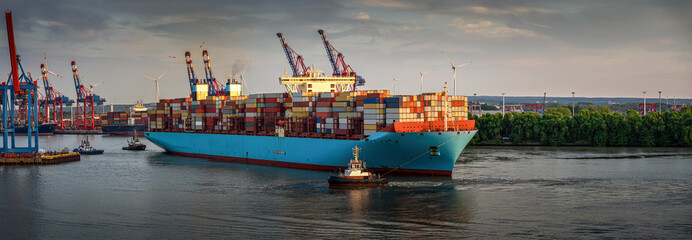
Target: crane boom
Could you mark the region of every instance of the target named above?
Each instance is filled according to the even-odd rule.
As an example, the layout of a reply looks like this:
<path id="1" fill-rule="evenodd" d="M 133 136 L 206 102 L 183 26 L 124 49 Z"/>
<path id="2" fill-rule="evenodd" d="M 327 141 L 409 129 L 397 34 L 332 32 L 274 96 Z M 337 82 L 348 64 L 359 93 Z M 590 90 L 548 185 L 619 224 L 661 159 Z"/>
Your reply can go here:
<path id="1" fill-rule="evenodd" d="M 190 88 L 191 94 L 193 91 L 194 85 L 197 79 L 194 72 L 194 68 L 192 64 L 191 56 L 190 51 L 186 51 L 185 54 L 185 58 L 187 69 L 189 81 Z"/>
<path id="2" fill-rule="evenodd" d="M 77 98 L 77 102 L 85 101 L 84 100 L 85 96 L 86 96 L 85 92 L 83 92 L 84 88 L 83 87 L 77 71 L 76 61 L 71 61 L 71 66 L 73 74 L 73 81 L 75 85 L 76 92 Z"/>
<path id="3" fill-rule="evenodd" d="M 11 11 L 6 11 L 5 17 L 6 21 L 8 40 L 9 51 L 10 55 L 11 71 L 11 76 L 13 88 L 14 92 L 16 93 L 20 92 L 19 75 L 18 63 L 17 59 L 18 57 L 16 51 L 15 41 L 13 28 L 12 15 Z"/>
<path id="4" fill-rule="evenodd" d="M 287 57 L 290 66 L 294 76 L 307 76 L 310 68 L 305 66 L 302 56 L 296 53 L 286 42 L 284 38 L 282 33 L 275 34 L 280 38 L 281 43 Z M 300 72 L 299 68 L 300 66 Z"/>
<path id="5" fill-rule="evenodd" d="M 41 64 L 40 67 L 42 75 L 42 79 L 44 87 L 45 92 L 45 96 L 47 100 L 51 101 L 53 98 L 51 91 L 52 89 L 49 82 L 48 81 L 47 72 L 45 64 Z"/>
<path id="6" fill-rule="evenodd" d="M 356 86 L 362 86 L 365 84 L 365 80 L 360 76 L 357 75 L 350 65 L 346 64 L 344 58 L 343 54 L 336 49 L 327 39 L 323 29 L 317 30 L 321 37 L 333 70 L 333 76 L 352 76 L 356 77 Z"/>
<path id="7" fill-rule="evenodd" d="M 209 85 L 209 95 L 216 96 L 221 96 L 225 94 L 225 88 L 217 81 L 212 72 L 210 59 L 207 50 L 203 50 L 202 54 L 203 60 L 205 67 L 205 74 L 207 82 Z"/>

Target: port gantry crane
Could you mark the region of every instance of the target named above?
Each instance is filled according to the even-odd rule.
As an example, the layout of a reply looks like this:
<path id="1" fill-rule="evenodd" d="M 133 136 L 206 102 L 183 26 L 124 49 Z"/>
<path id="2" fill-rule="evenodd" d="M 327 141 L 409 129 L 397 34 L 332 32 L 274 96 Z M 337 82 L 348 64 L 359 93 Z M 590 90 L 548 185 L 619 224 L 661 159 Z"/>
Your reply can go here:
<path id="1" fill-rule="evenodd" d="M 72 60 L 71 65 L 73 74 L 73 78 L 77 95 L 77 99 L 76 104 L 77 110 L 75 114 L 75 130 L 95 130 L 94 115 L 94 104 L 98 105 L 102 105 L 106 100 L 93 92 L 92 89 L 94 85 L 89 85 L 91 89 L 86 89 L 82 83 L 78 73 L 76 62 Z M 80 115 L 80 101 L 82 104 L 82 110 Z"/>
<path id="2" fill-rule="evenodd" d="M 209 95 L 212 96 L 222 96 L 227 95 L 226 89 L 225 88 L 222 84 L 217 81 L 212 72 L 210 59 L 207 50 L 203 50 L 202 55 L 203 60 L 205 68 L 205 74 L 206 80 L 209 86 Z"/>
<path id="3" fill-rule="evenodd" d="M 344 58 L 343 54 L 336 49 L 327 39 L 323 29 L 317 30 L 321 37 L 333 70 L 333 76 L 352 76 L 356 78 L 356 83 L 353 87 L 354 91 L 356 86 L 365 86 L 365 81 L 363 77 L 356 74 L 350 65 L 346 64 Z"/>
<path id="4" fill-rule="evenodd" d="M 190 51 L 186 51 L 184 59 L 172 56 L 168 56 L 174 59 L 185 61 L 187 70 L 190 89 L 190 93 L 191 97 L 193 95 L 195 91 L 194 87 L 198 80 L 196 77 L 192 63 L 192 58 L 197 54 L 204 44 L 205 43 L 204 41 L 193 55 L 190 54 Z"/>
<path id="5" fill-rule="evenodd" d="M 7 81 L 0 84 L 0 101 L 2 105 L 2 121 L 1 123 L 3 135 L 3 153 L 34 153 L 38 151 L 38 97 L 38 88 L 37 83 L 24 73 L 21 63 L 21 59 L 16 50 L 11 12 L 7 11 L 5 15 L 7 30 L 9 52 L 10 56 L 11 72 Z M 20 147 L 16 146 L 15 135 L 15 124 L 16 117 L 15 108 L 26 109 L 27 141 L 26 147 Z"/>
<path id="6" fill-rule="evenodd" d="M 48 81 L 48 73 L 52 74 L 58 77 L 62 78 L 63 77 L 51 71 L 46 69 L 47 62 L 44 54 L 44 63 L 40 65 L 45 95 L 44 105 L 45 109 L 46 122 L 53 122 L 57 124 L 55 129 L 61 130 L 64 128 L 63 121 L 63 105 L 70 107 L 74 102 L 74 101 L 65 96 L 60 92 L 53 88 L 52 84 Z M 49 112 L 52 107 L 53 116 L 52 120 Z"/>
<path id="7" fill-rule="evenodd" d="M 308 72 L 310 68 L 305 66 L 302 56 L 296 53 L 286 42 L 284 38 L 282 33 L 275 34 L 280 38 L 281 43 L 286 55 L 294 77 L 303 76 L 309 76 Z M 300 72 L 299 68 L 300 66 Z"/>
<path id="8" fill-rule="evenodd" d="M 287 72 L 283 76 L 279 78 L 280 83 L 285 86 L 288 92 L 292 95 L 293 92 L 334 92 L 351 91 L 355 90 L 356 80 L 355 75 L 349 76 L 334 75 L 330 76 L 324 76 L 321 71 L 312 66 L 313 67 L 305 67 L 302 56 L 296 53 L 286 42 L 282 33 L 277 33 L 287 58 L 293 74 L 292 76 L 287 76 Z"/>

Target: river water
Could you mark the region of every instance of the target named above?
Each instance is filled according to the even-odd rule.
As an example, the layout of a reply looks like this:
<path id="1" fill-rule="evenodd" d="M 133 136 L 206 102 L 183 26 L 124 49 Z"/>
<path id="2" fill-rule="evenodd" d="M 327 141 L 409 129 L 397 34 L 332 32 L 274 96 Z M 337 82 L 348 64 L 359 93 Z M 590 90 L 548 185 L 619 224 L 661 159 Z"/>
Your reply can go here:
<path id="1" fill-rule="evenodd" d="M 85 156 L 78 162 L 47 166 L 0 167 L 0 231 L 2 239 L 53 238 L 63 239 L 160 238 L 166 239 L 233 238 L 443 238 L 659 238 L 692 239 L 692 148 L 468 147 L 459 160 L 451 178 L 390 177 L 391 183 L 383 187 L 352 189 L 330 189 L 326 180 L 330 173 L 323 172 L 217 162 L 169 155 L 147 141 L 148 149 L 142 152 L 120 151 L 126 137 L 89 136 L 93 145 L 106 150 L 104 155 Z M 41 137 L 41 148 L 53 150 L 77 146 L 83 136 L 57 135 Z"/>

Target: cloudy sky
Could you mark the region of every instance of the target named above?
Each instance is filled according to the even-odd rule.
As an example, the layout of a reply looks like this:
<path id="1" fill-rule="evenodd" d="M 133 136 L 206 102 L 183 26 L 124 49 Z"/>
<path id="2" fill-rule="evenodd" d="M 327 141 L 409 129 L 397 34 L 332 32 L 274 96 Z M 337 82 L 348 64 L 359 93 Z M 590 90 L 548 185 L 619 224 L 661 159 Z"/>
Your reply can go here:
<path id="1" fill-rule="evenodd" d="M 452 83 L 452 70 L 442 51 L 457 64 L 474 62 L 457 70 L 457 93 L 465 95 L 499 95 L 504 92 L 511 96 L 539 96 L 546 92 L 551 96 L 571 96 L 572 90 L 582 97 L 639 97 L 644 89 L 650 97 L 663 90 L 663 97 L 692 97 L 692 1 L 439 1 L 368 0 L 350 1 L 188 1 L 178 0 L 156 1 L 4 0 L 0 6 L 13 12 L 18 51 L 22 55 L 23 67 L 37 78 L 44 51 L 48 58 L 48 68 L 66 78 L 50 77 L 57 90 L 71 97 L 75 96 L 69 65 L 71 60 L 77 61 L 80 74 L 92 83 L 105 82 L 94 90 L 112 103 L 131 103 L 137 100 L 154 101 L 154 83 L 141 75 L 155 76 L 169 69 L 160 84 L 162 98 L 184 97 L 189 94 L 185 63 L 167 56 L 183 57 L 185 50 L 195 51 L 203 41 L 211 57 L 214 73 L 220 79 L 239 70 L 249 60 L 253 60 L 245 76 L 251 93 L 285 91 L 278 81 L 288 64 L 276 34 L 281 31 L 290 45 L 304 57 L 306 63 L 331 73 L 331 69 L 317 30 L 324 29 L 330 42 L 345 55 L 345 59 L 367 82 L 365 89 L 392 89 L 392 74 L 403 80 L 397 84 L 397 93 L 420 93 L 419 75 L 414 66 L 429 72 L 424 79 L 424 91 L 440 91 L 444 82 Z M 9 73 L 7 42 L 2 40 L 0 48 L 0 65 Z M 204 77 L 200 52 L 194 60 L 199 79 Z"/>

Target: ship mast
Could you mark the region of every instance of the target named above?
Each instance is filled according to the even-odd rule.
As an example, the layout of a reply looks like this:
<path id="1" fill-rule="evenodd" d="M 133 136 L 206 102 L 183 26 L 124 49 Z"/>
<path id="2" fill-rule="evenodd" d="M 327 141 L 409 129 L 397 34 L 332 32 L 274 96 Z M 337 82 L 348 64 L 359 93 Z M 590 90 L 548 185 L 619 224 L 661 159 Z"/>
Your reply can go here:
<path id="1" fill-rule="evenodd" d="M 445 110 L 444 119 L 444 131 L 448 131 L 448 93 L 447 84 L 445 81 L 444 88 L 444 112 Z"/>

